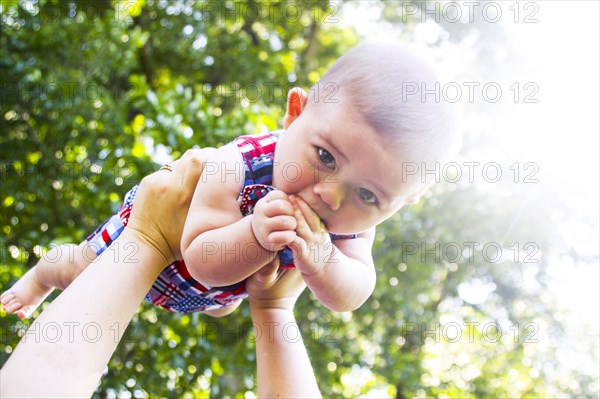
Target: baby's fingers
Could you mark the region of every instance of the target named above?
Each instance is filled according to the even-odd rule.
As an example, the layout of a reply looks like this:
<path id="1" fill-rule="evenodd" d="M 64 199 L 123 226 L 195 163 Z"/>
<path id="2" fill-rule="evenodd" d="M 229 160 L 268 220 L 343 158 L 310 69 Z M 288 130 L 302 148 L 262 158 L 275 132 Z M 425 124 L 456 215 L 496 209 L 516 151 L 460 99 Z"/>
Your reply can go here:
<path id="1" fill-rule="evenodd" d="M 312 210 L 308 204 L 299 197 L 294 195 L 290 197 L 290 201 L 294 204 L 296 218 L 300 226 L 300 219 L 303 220 L 310 232 L 317 233 L 323 231 L 325 228 L 321 220 L 317 214 Z"/>
<path id="2" fill-rule="evenodd" d="M 264 222 L 267 231 L 266 240 L 264 244 L 265 248 L 273 251 L 280 250 L 291 242 L 296 236 L 295 230 L 297 226 L 296 220 L 293 216 L 284 215 L 266 219 Z"/>
<path id="3" fill-rule="evenodd" d="M 289 195 L 284 192 L 280 190 L 273 190 L 266 194 L 263 199 L 267 202 L 270 202 L 276 200 L 283 200 L 288 201 L 289 199 Z"/>
<path id="4" fill-rule="evenodd" d="M 265 216 L 270 217 L 276 217 L 280 215 L 284 215 L 293 216 L 294 212 L 294 208 L 293 207 L 288 200 L 280 199 L 274 199 L 266 203 L 263 207 Z"/>
<path id="5" fill-rule="evenodd" d="M 308 247 L 306 241 L 299 235 L 295 237 L 295 239 L 290 244 L 289 246 L 292 251 L 293 254 L 295 259 L 302 259 L 304 258 L 308 251 Z"/>
<path id="6" fill-rule="evenodd" d="M 267 246 L 273 248 L 267 248 L 271 250 L 277 251 L 282 249 L 292 243 L 297 236 L 295 232 L 287 230 L 289 231 L 275 231 L 270 233 L 267 237 L 268 241 Z"/>
<path id="7" fill-rule="evenodd" d="M 308 240 L 312 232 L 304 215 L 298 205 L 292 200 L 294 204 L 294 216 L 296 220 L 297 225 L 296 230 L 297 234 L 305 240 Z"/>

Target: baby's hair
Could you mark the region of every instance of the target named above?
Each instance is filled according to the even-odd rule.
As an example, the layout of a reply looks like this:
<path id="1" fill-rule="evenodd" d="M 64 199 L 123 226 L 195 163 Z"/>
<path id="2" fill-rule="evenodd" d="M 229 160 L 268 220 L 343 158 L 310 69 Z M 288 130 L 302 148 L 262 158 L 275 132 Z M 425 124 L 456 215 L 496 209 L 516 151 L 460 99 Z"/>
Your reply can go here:
<path id="1" fill-rule="evenodd" d="M 421 163 L 444 162 L 454 144 L 454 133 L 452 117 L 449 106 L 439 93 L 435 97 L 433 90 L 440 90 L 441 85 L 426 62 L 412 50 L 400 45 L 377 43 L 367 43 L 356 47 L 338 59 L 324 75 L 318 83 L 321 94 L 317 97 L 309 94 L 309 104 L 337 97 L 344 102 L 348 99 L 352 108 L 361 115 L 369 126 L 388 139 L 405 161 Z M 328 85 L 338 91 L 336 94 L 322 92 Z M 424 96 L 422 89 L 428 90 Z"/>

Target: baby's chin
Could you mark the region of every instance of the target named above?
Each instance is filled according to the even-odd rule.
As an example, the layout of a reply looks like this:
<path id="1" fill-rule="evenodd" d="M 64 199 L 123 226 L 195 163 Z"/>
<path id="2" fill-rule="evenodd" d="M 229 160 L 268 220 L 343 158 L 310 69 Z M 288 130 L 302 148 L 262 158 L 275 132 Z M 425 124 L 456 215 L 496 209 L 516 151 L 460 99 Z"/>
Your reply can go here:
<path id="1" fill-rule="evenodd" d="M 345 226 L 340 223 L 330 222 L 329 224 L 327 220 L 321 219 L 325 225 L 329 233 L 339 235 L 347 235 L 359 233 L 361 231 L 357 228 L 351 228 L 354 227 L 359 227 L 357 226 Z"/>

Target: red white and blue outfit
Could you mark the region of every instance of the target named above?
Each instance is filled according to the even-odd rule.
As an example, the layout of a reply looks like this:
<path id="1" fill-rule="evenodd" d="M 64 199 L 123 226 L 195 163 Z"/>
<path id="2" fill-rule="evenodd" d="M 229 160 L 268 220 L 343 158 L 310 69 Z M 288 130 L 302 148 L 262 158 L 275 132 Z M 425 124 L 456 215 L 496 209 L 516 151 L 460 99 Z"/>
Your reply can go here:
<path id="1" fill-rule="evenodd" d="M 244 281 L 225 287 L 209 287 L 192 278 L 184 262 L 175 261 L 163 269 L 144 300 L 150 303 L 161 306 L 171 311 L 186 313 L 216 309 L 234 304 L 247 296 Z M 239 150 L 244 163 L 245 174 L 244 183 L 238 199 L 242 216 L 251 215 L 258 200 L 274 189 L 272 185 L 273 173 L 273 163 L 275 148 L 282 131 L 276 131 L 264 135 L 240 136 L 232 142 Z M 98 255 L 108 248 L 124 229 L 128 222 L 138 186 L 136 185 L 126 194 L 125 199 L 118 212 L 108 219 L 92 234 L 86 240 Z M 294 267 L 292 252 L 289 248 L 279 251 L 280 267 L 285 268 Z M 332 240 L 356 238 L 356 235 L 338 235 L 330 234 Z"/>

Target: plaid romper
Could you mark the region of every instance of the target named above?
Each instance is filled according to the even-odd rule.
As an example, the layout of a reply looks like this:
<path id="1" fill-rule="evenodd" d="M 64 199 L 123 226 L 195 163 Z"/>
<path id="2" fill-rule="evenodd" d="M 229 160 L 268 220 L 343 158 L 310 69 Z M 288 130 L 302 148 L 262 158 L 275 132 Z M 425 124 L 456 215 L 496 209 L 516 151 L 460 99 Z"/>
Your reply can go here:
<path id="1" fill-rule="evenodd" d="M 216 309 L 233 304 L 247 297 L 244 281 L 225 287 L 211 287 L 203 284 L 191 277 L 184 261 L 175 261 L 163 269 L 145 298 L 147 302 L 160 306 L 172 312 L 188 313 Z M 238 200 L 242 216 L 251 215 L 258 200 L 274 189 L 271 185 L 272 179 L 274 152 L 281 130 L 263 135 L 241 136 L 232 141 L 239 150 L 243 160 L 245 172 L 244 181 Z M 118 212 L 105 221 L 87 240 L 98 256 L 121 234 L 128 222 L 138 186 L 136 185 L 126 195 L 123 203 Z M 279 252 L 281 269 L 294 267 L 292 252 L 288 247 Z M 332 239 L 355 239 L 356 235 L 330 235 Z"/>

